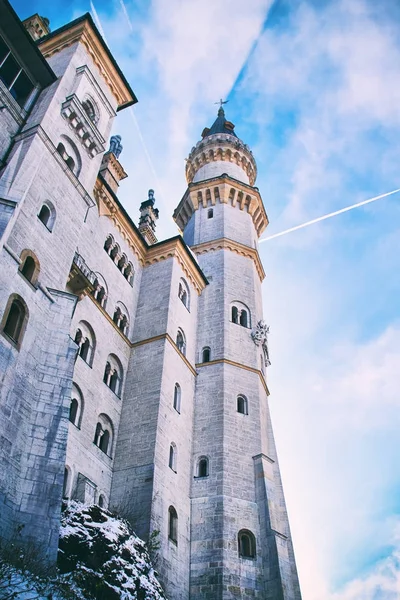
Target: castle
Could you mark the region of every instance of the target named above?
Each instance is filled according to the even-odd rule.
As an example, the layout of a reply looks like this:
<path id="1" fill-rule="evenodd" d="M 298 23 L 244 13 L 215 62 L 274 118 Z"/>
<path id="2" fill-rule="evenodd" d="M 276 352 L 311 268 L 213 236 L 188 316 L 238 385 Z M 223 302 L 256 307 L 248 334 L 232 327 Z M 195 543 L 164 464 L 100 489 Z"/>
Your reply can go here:
<path id="1" fill-rule="evenodd" d="M 156 236 L 157 211 L 153 190 L 140 206 L 140 220 L 137 227 L 118 200 L 118 183 L 127 176 L 120 161 L 121 137 L 109 135 L 116 112 L 136 103 L 134 93 L 97 30 L 89 13 L 51 33 L 48 21 L 37 14 L 21 23 L 7 0 L 0 0 L 0 537 L 10 540 L 18 527 L 26 541 L 32 540 L 51 563 L 56 557 L 62 496 L 128 512 L 141 538 L 159 530 L 159 572 L 170 600 L 225 600 L 230 599 L 297 600 L 301 597 L 269 413 L 266 368 L 269 363 L 266 326 L 263 320 L 261 286 L 265 274 L 256 246 L 268 220 L 256 182 L 257 166 L 251 151 L 237 136 L 221 105 L 215 121 L 189 153 L 186 168 L 187 188 L 173 215 L 182 235 L 158 242 Z"/>

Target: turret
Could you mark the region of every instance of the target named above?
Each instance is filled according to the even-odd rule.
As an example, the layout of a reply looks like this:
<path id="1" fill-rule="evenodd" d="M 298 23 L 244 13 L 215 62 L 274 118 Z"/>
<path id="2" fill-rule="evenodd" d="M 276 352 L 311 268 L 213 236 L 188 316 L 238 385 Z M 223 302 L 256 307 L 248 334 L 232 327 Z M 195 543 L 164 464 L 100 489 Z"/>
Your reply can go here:
<path id="1" fill-rule="evenodd" d="M 157 208 L 154 208 L 155 201 L 154 194 L 154 190 L 150 189 L 148 192 L 148 199 L 140 204 L 140 211 L 139 230 L 149 245 L 153 244 L 157 242 L 157 238 L 155 234 L 156 222 L 159 216 L 159 212 Z"/>
<path id="2" fill-rule="evenodd" d="M 122 151 L 123 147 L 121 143 L 121 135 L 115 135 L 111 137 L 109 150 L 104 154 L 99 171 L 114 193 L 116 193 L 119 186 L 119 182 L 127 177 L 127 175 L 118 159 Z"/>
<path id="3" fill-rule="evenodd" d="M 254 187 L 257 174 L 257 166 L 250 148 L 238 138 L 234 130 L 234 124 L 227 120 L 222 105 L 218 111 L 218 115 L 211 128 L 205 128 L 202 133 L 202 138 L 192 149 L 186 162 L 186 175 L 188 187 L 173 216 L 178 226 L 183 230 L 186 243 L 191 246 L 214 239 L 226 238 L 254 248 L 259 237 L 268 225 L 268 220 L 258 188 Z M 241 211 L 242 216 L 238 218 L 233 212 L 221 210 L 224 204 Z M 211 226 L 210 218 L 214 219 Z"/>

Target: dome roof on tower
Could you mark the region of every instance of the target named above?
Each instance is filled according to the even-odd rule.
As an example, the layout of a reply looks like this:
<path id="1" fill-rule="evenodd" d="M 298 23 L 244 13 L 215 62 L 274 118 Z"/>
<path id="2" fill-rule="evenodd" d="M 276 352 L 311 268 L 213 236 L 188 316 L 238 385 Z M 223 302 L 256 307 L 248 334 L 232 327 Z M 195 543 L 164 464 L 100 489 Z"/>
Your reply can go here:
<path id="1" fill-rule="evenodd" d="M 218 115 L 211 128 L 205 128 L 202 133 L 202 138 L 204 138 L 211 135 L 220 133 L 229 134 L 235 137 L 238 137 L 234 131 L 234 124 L 226 120 L 224 110 L 221 106 L 218 111 Z"/>

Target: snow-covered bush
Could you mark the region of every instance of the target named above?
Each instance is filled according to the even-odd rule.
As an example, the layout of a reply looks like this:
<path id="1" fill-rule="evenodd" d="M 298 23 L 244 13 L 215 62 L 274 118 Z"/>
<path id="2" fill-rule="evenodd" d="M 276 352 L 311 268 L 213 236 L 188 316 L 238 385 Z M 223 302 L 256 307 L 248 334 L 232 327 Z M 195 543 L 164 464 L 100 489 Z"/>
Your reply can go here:
<path id="1" fill-rule="evenodd" d="M 62 516 L 58 562 L 59 572 L 81 591 L 83 598 L 102 600 L 165 600 L 165 596 L 152 566 L 144 542 L 136 536 L 128 522 L 114 516 L 109 512 L 95 505 L 88 506 L 74 501 L 64 505 Z"/>

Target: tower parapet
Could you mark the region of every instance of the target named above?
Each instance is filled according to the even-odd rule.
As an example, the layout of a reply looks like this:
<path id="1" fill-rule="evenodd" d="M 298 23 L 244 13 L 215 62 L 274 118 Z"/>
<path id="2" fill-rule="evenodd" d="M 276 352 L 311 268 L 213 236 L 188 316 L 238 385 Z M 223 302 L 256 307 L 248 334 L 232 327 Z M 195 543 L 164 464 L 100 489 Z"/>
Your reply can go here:
<path id="1" fill-rule="evenodd" d="M 186 162 L 186 177 L 189 184 L 215 177 L 225 173 L 231 177 L 247 184 L 253 187 L 257 176 L 257 166 L 250 148 L 239 139 L 234 131 L 234 124 L 226 120 L 224 111 L 221 106 L 218 112 L 218 116 L 211 128 L 205 128 L 202 133 L 202 139 L 192 149 Z"/>

